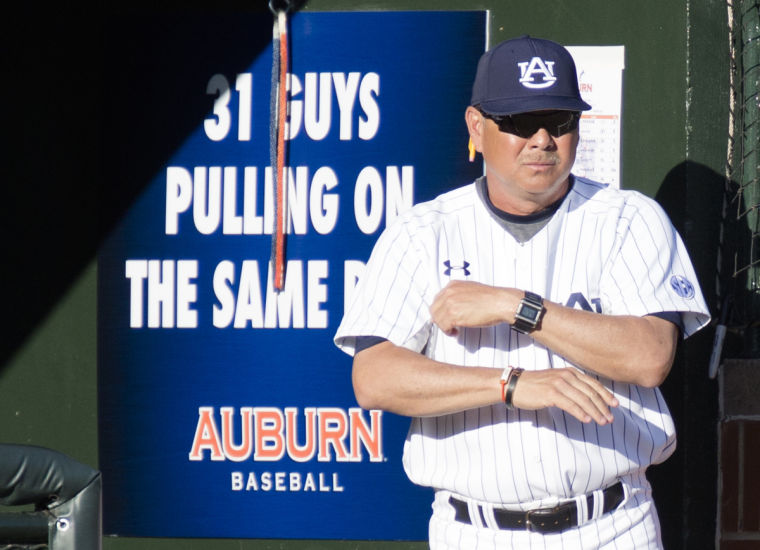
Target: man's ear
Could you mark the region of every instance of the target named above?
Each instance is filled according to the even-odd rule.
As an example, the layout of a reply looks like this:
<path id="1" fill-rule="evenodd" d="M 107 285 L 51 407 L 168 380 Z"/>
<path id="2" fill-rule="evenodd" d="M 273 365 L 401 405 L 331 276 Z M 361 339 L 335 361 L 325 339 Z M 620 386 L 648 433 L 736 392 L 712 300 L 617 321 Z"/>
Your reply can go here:
<path id="1" fill-rule="evenodd" d="M 465 112 L 465 120 L 474 150 L 480 152 L 482 151 L 481 142 L 482 144 L 482 137 L 485 124 L 484 118 L 478 110 L 471 106 L 468 106 Z"/>

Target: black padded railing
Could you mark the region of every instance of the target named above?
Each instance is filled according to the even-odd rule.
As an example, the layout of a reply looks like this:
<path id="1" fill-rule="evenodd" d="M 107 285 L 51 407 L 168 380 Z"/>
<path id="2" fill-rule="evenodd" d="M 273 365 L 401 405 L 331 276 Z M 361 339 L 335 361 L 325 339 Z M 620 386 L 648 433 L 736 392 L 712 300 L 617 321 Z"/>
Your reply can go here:
<path id="1" fill-rule="evenodd" d="M 32 549 L 67 550 L 100 550 L 102 546 L 101 472 L 74 460 L 62 453 L 38 446 L 7 444 L 0 444 L 0 505 L 10 507 L 0 512 L 0 550 Z M 34 510 L 13 511 L 13 506 L 30 507 Z"/>

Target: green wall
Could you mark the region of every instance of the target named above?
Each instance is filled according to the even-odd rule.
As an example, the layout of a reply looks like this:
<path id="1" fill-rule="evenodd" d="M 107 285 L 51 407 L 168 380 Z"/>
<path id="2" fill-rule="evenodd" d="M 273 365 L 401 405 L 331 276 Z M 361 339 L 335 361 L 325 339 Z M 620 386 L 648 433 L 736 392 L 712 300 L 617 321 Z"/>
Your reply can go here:
<path id="1" fill-rule="evenodd" d="M 49 446 L 85 463 L 97 466 L 96 354 L 96 250 L 109 221 L 99 220 L 98 187 L 99 110 L 97 70 L 104 9 L 123 11 L 232 9 L 266 11 L 250 2 L 173 3 L 166 1 L 144 6 L 137 4 L 108 8 L 95 4 L 45 11 L 27 5 L 11 24 L 17 29 L 7 37 L 7 69 L 17 101 L 5 116 L 14 145 L 5 164 L 4 275 L 6 332 L 0 366 L 0 442 Z M 691 251 L 710 306 L 714 311 L 714 278 L 727 122 L 727 42 L 725 3 L 716 1 L 608 0 L 415 1 L 311 0 L 305 10 L 363 10 L 490 9 L 491 44 L 525 33 L 575 45 L 624 45 L 626 49 L 623 115 L 623 185 L 656 197 L 668 210 Z M 679 427 L 680 449 L 669 462 L 652 471 L 667 548 L 712 548 L 714 539 L 716 459 L 715 450 L 716 388 L 706 375 L 712 331 L 708 329 L 682 346 L 672 375 L 664 389 Z M 425 548 L 427 544 L 317 541 L 105 539 L 105 549 L 302 549 Z"/>

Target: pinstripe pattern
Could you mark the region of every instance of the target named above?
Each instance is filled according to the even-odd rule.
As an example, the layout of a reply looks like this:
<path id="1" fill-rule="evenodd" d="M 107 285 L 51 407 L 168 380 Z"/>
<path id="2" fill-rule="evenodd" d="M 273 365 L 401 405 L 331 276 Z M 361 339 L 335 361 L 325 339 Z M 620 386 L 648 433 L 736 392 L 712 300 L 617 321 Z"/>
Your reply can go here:
<path id="1" fill-rule="evenodd" d="M 444 362 L 467 366 L 519 366 L 528 370 L 571 366 L 561 357 L 505 325 L 461 330 L 456 337 L 448 337 L 430 323 L 429 307 L 435 296 L 453 278 L 533 291 L 556 303 L 571 304 L 580 297 L 589 304 L 598 303 L 602 313 L 642 315 L 667 311 L 681 312 L 686 337 L 710 320 L 685 248 L 660 206 L 637 192 L 611 189 L 582 178 L 576 178 L 571 191 L 547 225 L 527 242 L 519 244 L 482 202 L 473 183 L 410 209 L 381 235 L 336 336 L 336 344 L 352 354 L 355 335 L 376 335 Z M 610 485 L 621 477 L 638 500 L 647 501 L 648 487 L 643 473 L 648 465 L 665 460 L 675 449 L 673 421 L 658 389 L 649 389 L 618 382 L 604 381 L 620 402 L 613 423 L 603 426 L 582 423 L 558 409 L 508 411 L 501 404 L 439 417 L 413 418 L 405 445 L 403 463 L 411 481 L 479 501 L 520 509 L 553 506 L 560 501 Z M 681 297 L 669 283 L 673 275 L 684 277 L 694 285 L 694 297 Z M 626 529 L 645 520 L 638 516 L 627 521 L 611 519 L 600 539 L 617 529 Z M 435 537 L 448 541 L 450 535 L 436 531 Z M 453 267 L 447 276 L 443 261 Z M 468 262 L 469 275 L 459 268 Z M 460 525 L 461 537 L 470 536 Z M 502 532 L 493 537 L 511 536 Z"/>

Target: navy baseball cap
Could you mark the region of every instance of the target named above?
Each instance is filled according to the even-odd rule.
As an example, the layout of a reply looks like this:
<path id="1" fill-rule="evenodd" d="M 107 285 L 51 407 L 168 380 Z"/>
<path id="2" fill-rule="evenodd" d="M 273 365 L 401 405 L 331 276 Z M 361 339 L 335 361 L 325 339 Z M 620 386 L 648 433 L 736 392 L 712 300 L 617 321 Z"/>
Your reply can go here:
<path id="1" fill-rule="evenodd" d="M 482 55 L 479 61 L 472 91 L 471 105 L 479 105 L 483 112 L 494 115 L 506 115 L 541 110 L 560 110 L 585 111 L 592 108 L 580 96 L 574 59 L 562 45 L 548 40 L 526 36 L 502 42 Z"/>

